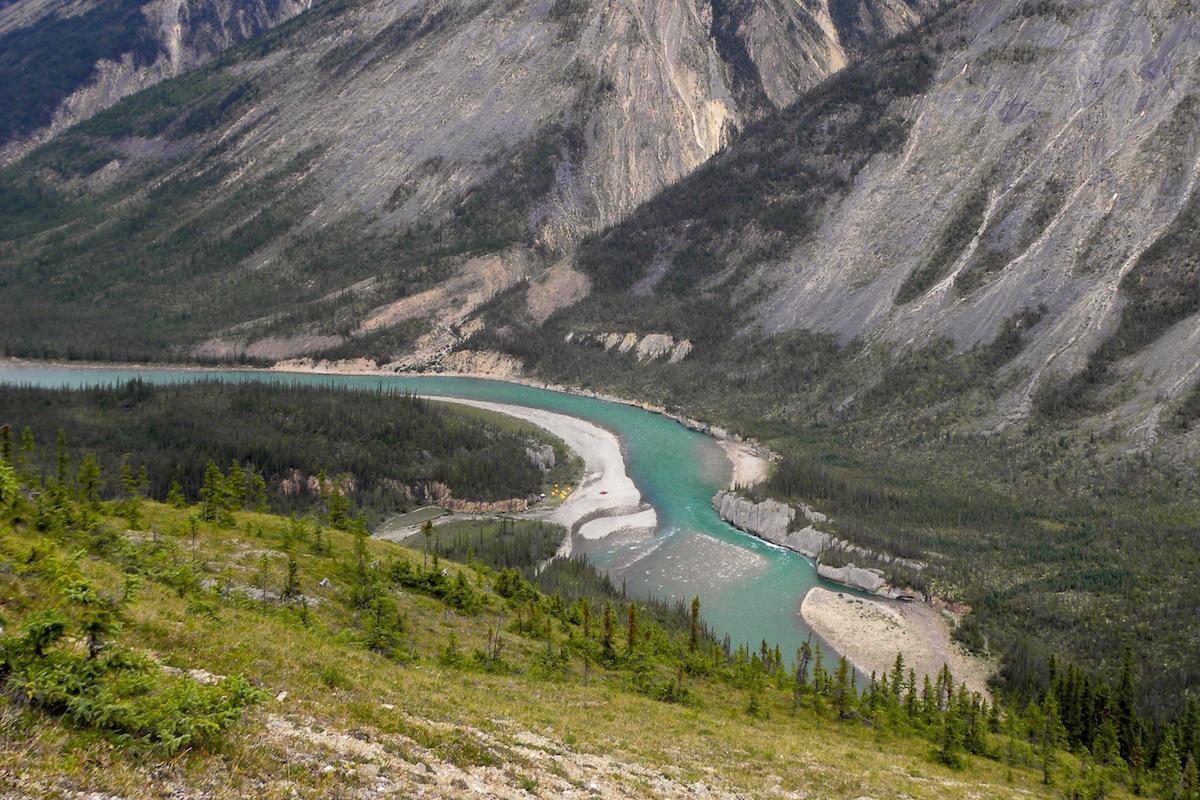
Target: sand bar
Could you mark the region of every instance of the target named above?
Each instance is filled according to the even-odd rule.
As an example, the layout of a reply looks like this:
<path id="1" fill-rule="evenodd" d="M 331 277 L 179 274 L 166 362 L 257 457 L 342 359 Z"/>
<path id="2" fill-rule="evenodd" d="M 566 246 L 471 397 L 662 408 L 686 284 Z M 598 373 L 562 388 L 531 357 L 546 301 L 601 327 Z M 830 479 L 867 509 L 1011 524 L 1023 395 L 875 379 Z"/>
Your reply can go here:
<path id="1" fill-rule="evenodd" d="M 945 662 L 958 682 L 964 680 L 969 688 L 988 696 L 986 681 L 992 669 L 988 661 L 971 655 L 950 638 L 950 622 L 941 610 L 923 602 L 908 603 L 871 599 L 816 587 L 807 592 L 801 607 L 802 616 L 812 629 L 839 652 L 844 654 L 861 674 L 868 676 L 873 672 L 880 674 L 891 669 L 897 652 L 902 653 L 907 667 L 915 669 L 919 686 L 925 673 L 933 680 Z"/>
<path id="2" fill-rule="evenodd" d="M 741 442 L 729 439 L 717 439 L 718 443 L 730 461 L 733 467 L 731 482 L 729 488 L 733 490 L 753 486 L 766 480 L 768 476 L 770 463 L 768 459 L 761 456 L 756 447 L 746 442 Z"/>
<path id="3" fill-rule="evenodd" d="M 654 510 L 642 503 L 640 492 L 626 473 L 624 459 L 617 436 L 593 423 L 575 417 L 524 406 L 439 396 L 427 398 L 434 401 L 459 404 L 504 414 L 530 422 L 558 437 L 584 461 L 584 474 L 579 484 L 561 505 L 539 518 L 572 529 L 586 517 L 590 533 L 595 537 L 602 529 L 611 532 L 627 528 L 654 528 L 657 524 L 657 516 Z M 596 526 L 600 520 L 604 520 L 603 526 Z"/>

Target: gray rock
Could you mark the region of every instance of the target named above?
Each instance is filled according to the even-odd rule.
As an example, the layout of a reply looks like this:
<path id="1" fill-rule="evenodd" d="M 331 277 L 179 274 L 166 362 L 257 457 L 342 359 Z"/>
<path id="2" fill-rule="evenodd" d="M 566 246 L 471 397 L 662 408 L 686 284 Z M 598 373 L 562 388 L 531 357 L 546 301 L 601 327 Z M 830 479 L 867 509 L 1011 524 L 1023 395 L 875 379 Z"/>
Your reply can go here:
<path id="1" fill-rule="evenodd" d="M 876 593 L 885 588 L 886 584 L 882 572 L 876 569 L 860 568 L 852 564 L 841 567 L 833 567 L 819 563 L 817 567 L 818 575 L 827 580 L 872 593 Z"/>
<path id="2" fill-rule="evenodd" d="M 714 497 L 713 503 L 722 518 L 739 529 L 746 531 L 774 544 L 785 546 L 791 524 L 797 512 L 789 505 L 772 500 L 755 503 L 732 492 L 722 490 Z"/>

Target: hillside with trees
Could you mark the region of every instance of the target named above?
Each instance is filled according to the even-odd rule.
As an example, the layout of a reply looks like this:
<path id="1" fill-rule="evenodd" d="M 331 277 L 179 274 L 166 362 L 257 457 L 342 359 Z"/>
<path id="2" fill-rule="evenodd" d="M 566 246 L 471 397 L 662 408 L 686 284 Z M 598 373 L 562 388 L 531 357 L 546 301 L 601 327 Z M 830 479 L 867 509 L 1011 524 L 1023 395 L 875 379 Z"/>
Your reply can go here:
<path id="1" fill-rule="evenodd" d="M 902 660 L 860 688 L 845 659 L 827 664 L 816 642 L 785 660 L 775 647 L 725 648 L 705 631 L 699 602 L 668 612 L 670 624 L 609 588 L 600 594 L 538 589 L 515 567 L 443 561 L 440 555 L 368 539 L 359 524 L 346 530 L 246 511 L 207 520 L 203 506 L 176 508 L 145 499 L 136 485 L 112 502 L 89 496 L 86 483 L 0 460 L 0 611 L 6 624 L 0 650 L 4 740 L 0 786 L 19 797 L 78 787 L 119 794 L 179 792 L 203 783 L 210 796 L 372 796 L 389 791 L 451 798 L 467 791 L 516 797 L 561 796 L 594 788 L 612 796 L 791 795 L 851 798 L 882 791 L 924 797 L 1103 797 L 1150 791 L 1161 798 L 1195 798 L 1200 715 L 1193 703 L 1175 725 L 1151 727 L 1132 709 L 1133 667 L 1111 688 L 1073 667 L 1054 667 L 1048 690 L 1031 702 L 971 695 L 946 671 L 919 687 Z M 480 530 L 475 537 L 537 536 L 537 531 Z M 519 550 L 488 545 L 479 550 L 492 555 Z"/>
<path id="2" fill-rule="evenodd" d="M 288 513 L 345 504 L 339 514 L 367 513 L 371 524 L 386 514 L 449 499 L 492 501 L 533 497 L 555 482 L 567 483 L 577 467 L 565 445 L 539 428 L 502 415 L 434 402 L 391 390 L 348 391 L 325 387 L 218 381 L 163 386 L 136 380 L 123 385 L 75 390 L 0 386 L 0 445 L 13 461 L 49 469 L 66 457 L 78 464 L 87 453 L 104 475 L 115 476 L 123 469 L 143 477 L 146 496 L 165 501 L 173 491 L 188 502 L 200 499 L 209 483 L 206 464 L 235 474 L 237 505 Z M 555 448 L 555 467 L 545 472 L 525 451 L 545 445 Z M 105 499 L 124 490 L 120 480 L 100 481 L 95 492 Z"/>

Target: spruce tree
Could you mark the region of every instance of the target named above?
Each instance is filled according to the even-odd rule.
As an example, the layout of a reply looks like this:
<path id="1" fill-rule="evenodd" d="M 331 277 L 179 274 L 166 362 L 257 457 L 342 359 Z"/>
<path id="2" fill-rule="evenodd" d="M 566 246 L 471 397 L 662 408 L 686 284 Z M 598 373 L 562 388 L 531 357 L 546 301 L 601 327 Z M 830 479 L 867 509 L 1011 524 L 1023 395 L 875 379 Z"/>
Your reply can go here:
<path id="1" fill-rule="evenodd" d="M 631 654 L 635 651 L 637 631 L 637 609 L 635 604 L 631 602 L 627 604 L 627 653 Z"/>
<path id="2" fill-rule="evenodd" d="M 422 535 L 423 551 L 423 567 L 427 567 L 428 563 L 428 556 L 434 530 L 432 520 L 427 519 L 422 523 L 420 531 Z"/>
<path id="3" fill-rule="evenodd" d="M 1039 753 L 1043 774 L 1043 784 L 1049 786 L 1053 781 L 1053 771 L 1056 764 L 1054 734 L 1055 717 L 1049 713 L 1044 713 L 1043 725 L 1040 735 L 1040 742 Z M 1047 693 L 1045 702 L 1053 704 L 1055 701 L 1052 693 Z"/>
<path id="4" fill-rule="evenodd" d="M 1182 782 L 1183 772 L 1172 729 L 1168 728 L 1159 749 L 1155 773 L 1156 782 L 1158 786 L 1159 796 L 1163 800 L 1180 800 L 1182 788 Z"/>
<path id="5" fill-rule="evenodd" d="M 238 459 L 233 459 L 227 473 L 224 487 L 228 505 L 231 510 L 243 508 L 245 501 L 245 473 Z"/>
<path id="6" fill-rule="evenodd" d="M 938 712 L 938 706 L 937 697 L 931 681 L 929 675 L 925 673 L 924 678 L 921 699 L 921 714 L 923 722 L 927 725 L 932 725 Z"/>
<path id="7" fill-rule="evenodd" d="M 1134 663 L 1132 646 L 1126 645 L 1116 695 L 1117 713 L 1116 721 L 1122 758 L 1132 763 L 1132 753 L 1133 743 L 1136 733 L 1136 707 L 1134 677 Z"/>
<path id="8" fill-rule="evenodd" d="M 1200 706 L 1190 694 L 1187 699 L 1181 727 L 1181 738 L 1182 752 L 1193 757 L 1195 761 L 1200 761 Z"/>
<path id="9" fill-rule="evenodd" d="M 1197 759 L 1193 753 L 1188 753 L 1186 761 L 1186 766 L 1183 773 L 1182 780 L 1182 796 L 1183 800 L 1200 800 L 1200 774 L 1198 774 Z"/>
<path id="10" fill-rule="evenodd" d="M 259 472 L 255 471 L 251 475 L 250 482 L 251 486 L 249 498 L 249 505 L 252 510 L 259 513 L 265 513 L 269 510 L 267 494 L 267 486 L 264 478 Z"/>
<path id="11" fill-rule="evenodd" d="M 694 596 L 691 606 L 691 613 L 689 635 L 689 652 L 695 653 L 699 642 L 700 634 L 700 610 L 701 606 L 699 596 Z"/>
<path id="12" fill-rule="evenodd" d="M 805 640 L 796 651 L 793 691 L 793 704 L 798 707 L 803 695 L 808 690 L 808 667 L 811 654 L 810 644 Z"/>
<path id="13" fill-rule="evenodd" d="M 102 481 L 100 468 L 92 454 L 87 453 L 81 464 L 77 477 L 77 482 L 80 500 L 95 510 L 99 506 Z"/>
<path id="14" fill-rule="evenodd" d="M 1131 741 L 1128 761 L 1130 774 L 1130 787 L 1134 794 L 1141 794 L 1144 788 L 1145 755 L 1143 733 L 1140 722 L 1135 718 L 1131 725 Z"/>
<path id="15" fill-rule="evenodd" d="M 962 766 L 962 736 L 961 725 L 955 708 L 949 707 L 943 716 L 943 722 L 939 740 L 938 759 L 944 764 L 953 768 L 958 768 Z"/>
<path id="16" fill-rule="evenodd" d="M 614 613 L 610 603 L 606 601 L 604 605 L 602 617 L 602 638 L 601 643 L 603 655 L 606 661 L 611 663 L 614 658 L 615 654 L 613 643 L 615 623 Z"/>
<path id="17" fill-rule="evenodd" d="M 55 477 L 57 484 L 61 487 L 65 487 L 68 481 L 68 473 L 70 460 L 66 440 L 65 433 L 61 428 L 57 430 L 56 439 L 55 453 L 56 459 L 56 468 Z"/>
<path id="18" fill-rule="evenodd" d="M 850 676 L 850 669 L 848 659 L 843 655 L 839 661 L 833 687 L 832 702 L 833 708 L 839 719 L 847 719 L 852 716 L 856 700 L 856 691 Z"/>
<path id="19" fill-rule="evenodd" d="M 5 516 L 15 507 L 20 496 L 19 483 L 16 472 L 7 460 L 0 460 L 0 517 Z"/>
<path id="20" fill-rule="evenodd" d="M 27 473 L 33 470 L 33 460 L 36 450 L 36 445 L 32 430 L 29 426 L 23 428 L 20 439 L 20 448 L 17 460 L 17 467 L 19 472 L 23 473 Z"/>
<path id="21" fill-rule="evenodd" d="M 202 483 L 199 494 L 200 498 L 200 515 L 205 521 L 216 522 L 220 520 L 222 512 L 221 508 L 224 478 L 214 461 L 209 460 L 206 465 Z"/>
<path id="22" fill-rule="evenodd" d="M 183 494 L 182 489 L 178 481 L 173 480 L 169 486 L 166 498 L 167 504 L 174 508 L 179 509 L 186 507 L 186 500 Z"/>
<path id="23" fill-rule="evenodd" d="M 890 685 L 897 704 L 901 700 L 905 676 L 904 669 L 904 660 L 901 652 L 897 651 L 891 673 Z"/>
<path id="24" fill-rule="evenodd" d="M 139 480 L 130 467 L 127 461 L 123 460 L 120 469 L 120 477 L 124 495 L 121 505 L 121 510 L 130 528 L 139 529 L 141 522 L 141 488 Z"/>
<path id="25" fill-rule="evenodd" d="M 281 595 L 281 599 L 286 602 L 300 597 L 299 578 L 299 570 L 298 565 L 294 558 L 289 555 L 288 557 L 287 568 L 284 587 Z"/>
<path id="26" fill-rule="evenodd" d="M 1104 765 L 1112 765 L 1120 760 L 1120 748 L 1116 724 L 1111 710 L 1104 710 L 1101 720 L 1097 727 L 1096 734 L 1090 747 L 1092 753 L 1097 762 Z"/>
<path id="27" fill-rule="evenodd" d="M 827 691 L 827 674 L 823 664 L 823 654 L 819 641 L 813 647 L 813 709 L 819 713 L 823 710 L 823 699 Z"/>

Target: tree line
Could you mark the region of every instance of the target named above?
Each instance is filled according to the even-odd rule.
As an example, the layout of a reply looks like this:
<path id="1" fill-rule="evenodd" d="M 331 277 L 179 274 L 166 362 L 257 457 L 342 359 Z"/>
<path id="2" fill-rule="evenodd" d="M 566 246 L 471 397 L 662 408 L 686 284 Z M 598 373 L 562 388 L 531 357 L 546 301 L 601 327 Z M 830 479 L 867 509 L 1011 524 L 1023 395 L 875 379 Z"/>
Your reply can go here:
<path id="1" fill-rule="evenodd" d="M 302 512 L 323 504 L 321 473 L 370 517 L 423 504 L 425 488 L 435 483 L 447 485 L 455 497 L 488 501 L 536 495 L 546 477 L 523 453 L 528 444 L 547 440 L 533 427 L 493 425 L 475 415 L 392 390 L 347 391 L 324 387 L 212 382 L 165 386 L 134 380 L 121 385 L 73 390 L 0 386 L 1 424 L 16 458 L 46 466 L 65 456 L 78 465 L 89 456 L 108 474 L 116 474 L 122 461 L 147 468 L 146 495 L 164 501 L 174 484 L 188 501 L 200 500 L 209 460 L 223 467 L 236 463 L 247 480 L 247 489 L 275 512 Z M 108 499 L 122 491 L 117 481 L 103 481 L 94 488 Z M 66 441 L 61 448 L 51 436 L 59 430 Z M 559 446 L 559 465 L 568 464 L 567 453 Z"/>

